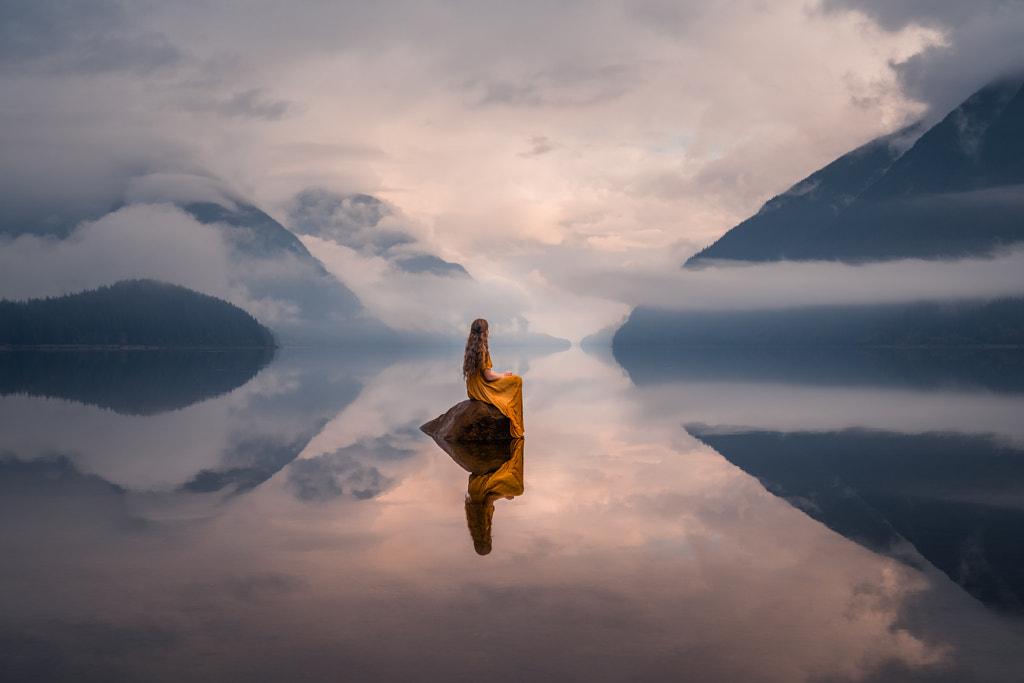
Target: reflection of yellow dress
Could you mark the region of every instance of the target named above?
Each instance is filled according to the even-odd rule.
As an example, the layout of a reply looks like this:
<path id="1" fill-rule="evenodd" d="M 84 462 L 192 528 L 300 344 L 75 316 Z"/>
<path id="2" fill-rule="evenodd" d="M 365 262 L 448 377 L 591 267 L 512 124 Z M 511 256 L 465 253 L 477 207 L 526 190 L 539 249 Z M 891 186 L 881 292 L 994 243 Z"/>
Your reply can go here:
<path id="1" fill-rule="evenodd" d="M 510 458 L 495 471 L 481 475 L 470 475 L 468 485 L 467 495 L 470 502 L 486 504 L 489 494 L 495 494 L 501 497 L 515 497 L 524 493 L 524 456 L 523 439 L 514 439 L 510 445 Z"/>
<path id="2" fill-rule="evenodd" d="M 479 475 L 470 474 L 465 506 L 468 526 L 477 554 L 486 555 L 491 552 L 492 544 L 491 530 L 494 512 L 494 501 L 498 498 L 511 498 L 523 494 L 524 490 L 523 462 L 524 440 L 516 438 L 509 442 L 510 458 L 495 471 Z"/>
<path id="3" fill-rule="evenodd" d="M 515 375 L 500 378 L 490 382 L 484 379 L 482 370 L 467 378 L 467 393 L 469 398 L 479 400 L 493 405 L 511 421 L 510 433 L 513 438 L 522 438 L 524 434 L 522 404 L 522 379 Z M 490 369 L 493 365 L 487 350 L 482 369 Z"/>

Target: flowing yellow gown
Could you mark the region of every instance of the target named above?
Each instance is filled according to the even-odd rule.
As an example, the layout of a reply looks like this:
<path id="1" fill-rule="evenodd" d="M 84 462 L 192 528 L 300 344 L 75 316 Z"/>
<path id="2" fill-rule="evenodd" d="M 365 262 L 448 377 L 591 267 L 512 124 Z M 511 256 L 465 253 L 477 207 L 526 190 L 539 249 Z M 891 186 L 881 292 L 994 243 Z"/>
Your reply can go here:
<path id="1" fill-rule="evenodd" d="M 510 433 L 513 438 L 522 438 L 524 434 L 522 399 L 522 378 L 516 375 L 500 378 L 490 382 L 484 379 L 482 370 L 492 368 L 493 364 L 487 350 L 482 369 L 467 379 L 467 393 L 470 398 L 486 402 L 498 408 L 501 413 L 511 420 Z"/>

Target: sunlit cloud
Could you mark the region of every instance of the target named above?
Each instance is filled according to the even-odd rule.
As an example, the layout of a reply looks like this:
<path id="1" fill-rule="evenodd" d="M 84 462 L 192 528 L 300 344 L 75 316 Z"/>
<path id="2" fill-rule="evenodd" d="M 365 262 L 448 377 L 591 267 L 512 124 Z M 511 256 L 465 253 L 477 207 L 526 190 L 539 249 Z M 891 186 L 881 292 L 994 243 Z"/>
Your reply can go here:
<path id="1" fill-rule="evenodd" d="M 961 97 L 1024 58 L 1012 40 L 1024 14 L 1007 3 L 977 3 L 968 11 L 950 4 L 783 1 L 769 5 L 751 0 L 721 5 L 653 1 L 604 3 L 601 7 L 544 3 L 450 5 L 444 2 L 308 3 L 298 10 L 269 3 L 195 2 L 175 7 L 99 0 L 81 5 L 34 3 L 15 8 L 1 30 L 0 83 L 7 97 L 0 116 L 2 229 L 68 233 L 84 220 L 97 221 L 127 197 L 149 202 L 172 200 L 179 174 L 206 175 L 287 224 L 291 201 L 309 188 L 379 198 L 403 218 L 391 227 L 412 237 L 423 253 L 463 266 L 479 285 L 464 287 L 409 277 L 375 254 L 335 255 L 328 267 L 383 318 L 411 320 L 411 329 L 449 327 L 483 309 L 498 318 L 528 320 L 535 330 L 573 338 L 621 319 L 623 307 L 651 300 L 646 285 L 620 283 L 636 263 L 645 262 L 643 277 L 672 284 L 677 264 L 754 212 L 763 201 L 840 155 L 929 111 L 940 114 Z M 445 303 L 440 326 L 419 319 L 393 294 L 405 286 L 425 291 L 415 306 Z M 627 270 L 592 283 L 583 271 L 607 268 Z M 559 323 L 555 305 L 568 308 L 571 321 Z"/>

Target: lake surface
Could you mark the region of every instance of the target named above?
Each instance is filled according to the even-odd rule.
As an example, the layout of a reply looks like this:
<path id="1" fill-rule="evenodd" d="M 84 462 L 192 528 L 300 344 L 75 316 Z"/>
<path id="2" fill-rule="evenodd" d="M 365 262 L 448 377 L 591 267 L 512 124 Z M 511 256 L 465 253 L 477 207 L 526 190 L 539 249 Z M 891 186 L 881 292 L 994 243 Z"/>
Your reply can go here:
<path id="1" fill-rule="evenodd" d="M 526 440 L 500 475 L 524 492 L 494 503 L 489 550 L 469 533 L 476 510 L 465 502 L 476 478 L 417 428 L 465 398 L 460 349 L 435 355 L 361 355 L 284 348 L 275 355 L 0 354 L 0 680 L 9 681 L 881 681 L 1019 681 L 1024 665 L 1024 360 L 1022 352 L 945 352 L 656 349 L 619 354 L 570 351 L 530 357 L 506 353 L 493 341 L 496 370 L 512 369 L 524 377 Z"/>

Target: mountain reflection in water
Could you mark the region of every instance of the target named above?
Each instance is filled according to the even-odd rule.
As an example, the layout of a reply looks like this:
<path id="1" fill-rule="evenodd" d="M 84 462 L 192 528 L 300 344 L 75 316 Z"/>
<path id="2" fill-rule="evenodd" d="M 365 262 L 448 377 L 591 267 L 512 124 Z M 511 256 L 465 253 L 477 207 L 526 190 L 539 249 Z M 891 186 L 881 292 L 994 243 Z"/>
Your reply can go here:
<path id="1" fill-rule="evenodd" d="M 216 351 L 155 351 L 87 352 L 40 351 L 0 353 L 5 411 L 0 418 L 0 453 L 6 453 L 2 467 L 14 462 L 51 463 L 61 471 L 98 477 L 126 493 L 234 494 L 256 487 L 294 460 L 325 423 L 358 395 L 367 366 L 338 363 L 326 374 L 319 363 L 289 354 L 266 373 L 272 354 L 262 350 Z"/>
<path id="2" fill-rule="evenodd" d="M 100 405 L 55 389 L 0 394 L 0 680 L 11 681 L 109 680 L 154 681 L 476 681 L 484 670 L 489 681 L 727 681 L 1016 682 L 1024 668 L 1024 621 L 1004 597 L 1020 591 L 1010 565 L 1021 547 L 1012 522 L 1024 496 L 1018 454 L 1024 441 L 1024 392 L 984 368 L 1012 368 L 1012 359 L 908 365 L 839 358 L 782 359 L 758 350 L 742 362 L 661 351 L 669 370 L 634 381 L 632 370 L 573 350 L 518 359 L 510 369 L 523 377 L 531 460 L 529 495 L 524 495 L 522 443 L 506 442 L 485 450 L 440 446 L 418 430 L 437 410 L 465 399 L 458 348 L 449 353 L 331 352 L 285 348 L 248 380 L 222 393 L 146 414 L 113 411 L 113 405 L 156 405 L 157 398 L 123 398 Z M 494 538 L 486 559 L 486 523 L 497 508 Z M 954 554 L 969 571 L 951 573 Z"/>
<path id="3" fill-rule="evenodd" d="M 687 431 L 760 480 L 766 488 L 835 531 L 871 549 L 913 563 L 926 560 L 982 602 L 1003 609 L 1024 614 L 1024 449 L 1000 442 L 991 436 L 948 433 L 903 434 L 861 430 L 806 432 L 728 431 L 721 433 L 704 425 L 687 425 Z"/>
<path id="4" fill-rule="evenodd" d="M 20 394 L 64 399 L 109 409 L 124 415 L 151 415 L 186 407 L 194 403 L 228 393 L 249 381 L 274 358 L 274 349 L 256 348 L 231 350 L 154 349 L 150 350 L 7 350 L 0 352 L 0 396 Z"/>

